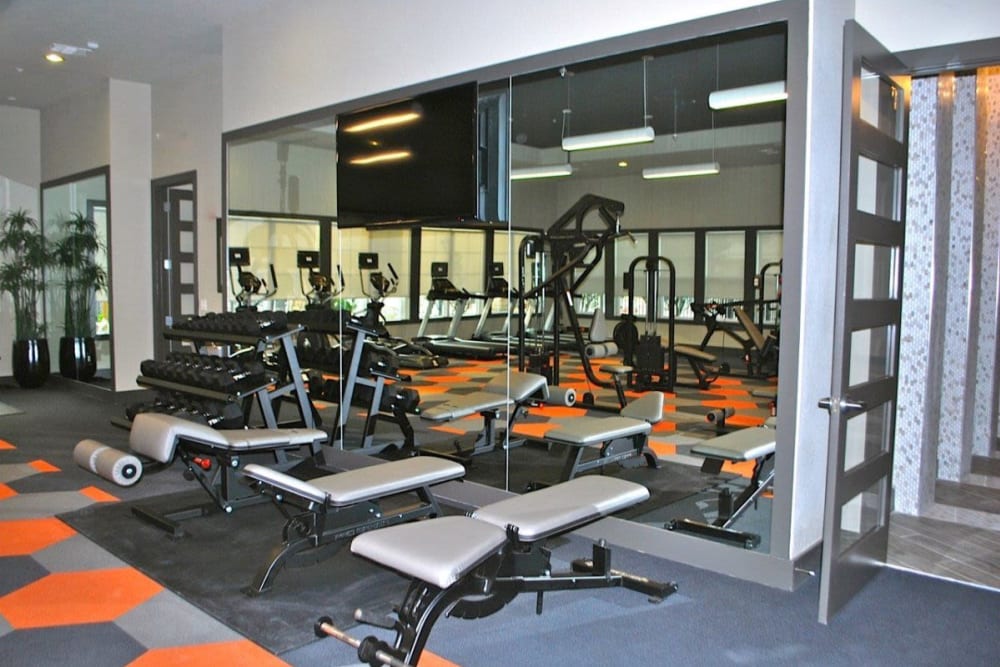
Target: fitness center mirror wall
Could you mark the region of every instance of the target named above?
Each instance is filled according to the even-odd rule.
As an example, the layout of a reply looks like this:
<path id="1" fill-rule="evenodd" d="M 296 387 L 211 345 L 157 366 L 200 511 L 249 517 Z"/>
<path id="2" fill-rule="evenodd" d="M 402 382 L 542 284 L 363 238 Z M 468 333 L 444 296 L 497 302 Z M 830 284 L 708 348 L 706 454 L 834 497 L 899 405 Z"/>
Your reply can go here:
<path id="1" fill-rule="evenodd" d="M 110 253 L 108 232 L 110 220 L 107 187 L 108 168 L 103 167 L 41 184 L 42 226 L 49 247 L 57 252 L 56 262 L 46 270 L 45 315 L 54 372 L 59 371 L 68 378 L 85 381 L 109 389 L 113 386 L 112 349 L 113 333 L 111 325 L 109 297 L 110 281 L 108 258 Z"/>
<path id="2" fill-rule="evenodd" d="M 631 517 L 646 524 L 694 531 L 724 523 L 737 544 L 767 551 L 770 522 L 767 486 L 773 469 L 774 425 L 763 440 L 749 428 L 763 425 L 775 411 L 780 308 L 785 123 L 783 102 L 713 109 L 709 102 L 717 91 L 785 81 L 786 26 L 773 24 L 677 44 L 660 45 L 540 68 L 478 84 L 481 174 L 494 169 L 511 177 L 494 188 L 481 182 L 480 221 L 337 229 L 337 116 L 370 104 L 348 104 L 227 135 L 227 223 L 222 272 L 230 307 L 284 310 L 313 331 L 297 347 L 325 428 L 341 429 L 343 447 L 367 453 L 413 445 L 467 457 L 468 479 L 518 492 L 589 471 L 635 479 L 653 490 L 653 499 Z M 372 439 L 337 407 L 355 376 L 354 412 L 377 411 L 383 416 Z M 394 410 L 391 398 L 372 406 L 372 393 L 394 395 L 405 409 Z M 374 352 L 361 357 L 345 353 L 362 343 Z M 383 381 L 372 380 L 375 368 L 390 371 Z M 545 377 L 544 389 L 530 381 L 533 374 Z M 510 441 L 496 440 L 510 426 Z"/>

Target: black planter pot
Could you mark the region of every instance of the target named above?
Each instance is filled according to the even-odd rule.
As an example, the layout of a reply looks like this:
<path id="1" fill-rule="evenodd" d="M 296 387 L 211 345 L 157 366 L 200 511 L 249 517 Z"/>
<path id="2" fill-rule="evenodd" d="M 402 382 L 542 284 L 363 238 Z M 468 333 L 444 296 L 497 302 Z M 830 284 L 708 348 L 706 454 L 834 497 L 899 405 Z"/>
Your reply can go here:
<path id="1" fill-rule="evenodd" d="M 64 337 L 60 337 L 59 352 L 59 364 L 60 374 L 64 377 L 84 381 L 89 381 L 95 376 L 97 363 L 95 339 L 91 337 Z"/>
<path id="2" fill-rule="evenodd" d="M 12 363 L 14 377 L 19 386 L 26 388 L 33 388 L 41 386 L 47 380 L 50 370 L 50 359 L 47 339 L 14 340 L 13 345 Z"/>

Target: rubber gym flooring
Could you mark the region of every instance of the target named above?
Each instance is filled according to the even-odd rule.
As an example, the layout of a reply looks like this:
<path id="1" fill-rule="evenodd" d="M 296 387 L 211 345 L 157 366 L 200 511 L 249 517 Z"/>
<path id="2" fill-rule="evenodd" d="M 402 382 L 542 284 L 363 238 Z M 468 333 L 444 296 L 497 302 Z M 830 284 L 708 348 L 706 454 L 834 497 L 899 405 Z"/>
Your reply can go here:
<path id="1" fill-rule="evenodd" d="M 110 419 L 124 413 L 124 399 L 104 391 L 80 390 L 58 377 L 34 394 L 2 388 L 2 399 L 25 413 L 3 416 L 0 426 L 0 542 L 0 655 L 4 664 L 45 665 L 52 664 L 153 665 L 286 664 L 275 655 L 218 620 L 213 614 L 193 607 L 183 597 L 78 533 L 55 515 L 193 488 L 183 481 L 176 466 L 129 489 L 118 488 L 75 467 L 70 452 L 78 439 L 93 437 L 125 449 L 128 434 L 110 426 Z M 681 389 L 668 397 L 663 419 L 654 429 L 651 445 L 663 462 L 685 466 L 691 472 L 698 461 L 686 453 L 692 443 L 716 434 L 704 421 L 708 409 L 729 406 L 736 410 L 729 425 L 753 426 L 762 423 L 769 413 L 768 401 L 752 397 L 750 391 L 770 383 L 724 376 L 708 390 Z M 473 391 L 503 368 L 497 364 L 454 360 L 447 368 L 412 373 L 412 386 L 420 391 L 424 407 L 444 399 L 445 393 Z M 544 406 L 534 408 L 515 432 L 537 437 L 558 420 L 585 414 L 580 408 Z M 420 443 L 480 430 L 483 421 L 477 416 L 429 429 L 417 418 L 412 419 Z M 563 376 L 579 393 L 588 390 L 583 373 L 570 368 Z M 451 664 L 428 655 L 420 664 Z M 613 391 L 599 390 L 600 400 L 614 401 Z M 333 409 L 327 405 L 319 413 L 332 421 Z M 188 574 L 193 581 L 204 574 L 194 569 Z M 214 554 L 219 558 L 231 558 L 232 554 Z"/>

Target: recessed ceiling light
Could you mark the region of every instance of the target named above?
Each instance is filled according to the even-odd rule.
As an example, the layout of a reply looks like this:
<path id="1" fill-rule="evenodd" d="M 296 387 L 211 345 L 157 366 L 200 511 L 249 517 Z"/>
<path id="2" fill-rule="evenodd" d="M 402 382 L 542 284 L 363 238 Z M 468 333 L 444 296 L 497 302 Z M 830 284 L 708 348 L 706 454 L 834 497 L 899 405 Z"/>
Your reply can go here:
<path id="1" fill-rule="evenodd" d="M 622 160 L 617 163 L 617 166 L 621 168 L 626 168 L 629 164 L 626 160 Z"/>
<path id="2" fill-rule="evenodd" d="M 24 72 L 24 68 L 19 66 L 15 66 L 15 71 L 19 73 L 23 73 Z"/>
<path id="3" fill-rule="evenodd" d="M 17 98 L 14 96 L 8 96 L 7 99 L 8 101 L 12 102 L 16 101 Z"/>
<path id="4" fill-rule="evenodd" d="M 56 64 L 64 62 L 64 58 L 59 54 L 54 52 L 50 52 L 45 55 L 45 58 L 48 62 Z"/>

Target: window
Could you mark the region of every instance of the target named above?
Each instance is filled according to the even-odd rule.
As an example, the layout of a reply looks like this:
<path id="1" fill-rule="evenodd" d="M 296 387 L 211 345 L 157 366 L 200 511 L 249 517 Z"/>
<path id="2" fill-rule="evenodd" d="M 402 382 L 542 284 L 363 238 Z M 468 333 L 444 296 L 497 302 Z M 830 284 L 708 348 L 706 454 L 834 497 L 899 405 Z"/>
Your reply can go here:
<path id="1" fill-rule="evenodd" d="M 240 267 L 239 271 L 250 273 L 262 281 L 262 285 L 255 293 L 246 295 L 250 303 L 263 310 L 287 311 L 304 309 L 306 300 L 301 288 L 297 265 L 297 251 L 302 250 L 319 250 L 320 225 L 318 221 L 283 220 L 278 218 L 258 218 L 229 216 L 228 241 L 229 247 L 245 247 L 249 249 L 250 266 Z M 228 310 L 235 310 L 238 305 L 237 294 L 241 292 L 236 267 L 229 267 L 227 282 L 229 287 Z M 271 267 L 277 281 L 272 280 Z"/>
<path id="2" fill-rule="evenodd" d="M 419 311 L 422 317 L 428 306 L 426 294 L 431 285 L 431 264 L 437 262 L 446 262 L 448 266 L 448 277 L 459 290 L 464 289 L 474 294 L 481 293 L 485 280 L 484 251 L 485 233 L 478 230 L 446 230 L 422 229 L 421 233 L 420 284 L 421 294 L 419 304 Z M 430 317 L 453 317 L 459 301 L 437 301 L 433 305 Z M 485 300 L 473 298 L 464 303 L 463 315 L 479 315 Z"/>
<path id="3" fill-rule="evenodd" d="M 658 238 L 659 248 L 659 255 L 670 260 L 674 267 L 676 286 L 676 302 L 675 318 L 691 320 L 695 316 L 691 305 L 696 301 L 695 284 L 695 232 L 671 232 L 669 233 L 660 233 Z M 666 294 L 662 294 L 663 300 L 660 306 L 661 317 L 667 317 Z"/>
<path id="4" fill-rule="evenodd" d="M 396 274 L 396 283 L 394 291 L 384 297 L 382 315 L 388 321 L 404 321 L 409 319 L 411 234 L 410 229 L 392 229 L 371 231 L 361 228 L 338 230 L 333 246 L 331 262 L 335 269 L 340 264 L 347 285 L 343 296 L 350 301 L 354 312 L 362 311 L 374 291 L 367 282 L 369 274 L 362 275 L 359 270 L 359 253 L 377 253 L 379 261 L 378 271 L 388 278 L 392 278 L 391 266 Z"/>
<path id="5" fill-rule="evenodd" d="M 705 236 L 705 289 L 704 302 L 709 303 L 714 302 L 722 305 L 743 303 L 745 291 L 745 231 L 708 231 Z M 724 310 L 720 319 L 736 321 L 735 315 L 730 310 Z"/>

